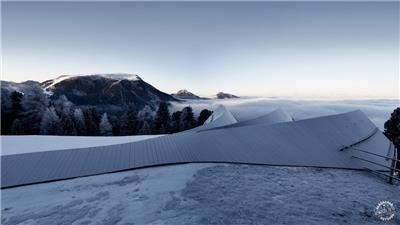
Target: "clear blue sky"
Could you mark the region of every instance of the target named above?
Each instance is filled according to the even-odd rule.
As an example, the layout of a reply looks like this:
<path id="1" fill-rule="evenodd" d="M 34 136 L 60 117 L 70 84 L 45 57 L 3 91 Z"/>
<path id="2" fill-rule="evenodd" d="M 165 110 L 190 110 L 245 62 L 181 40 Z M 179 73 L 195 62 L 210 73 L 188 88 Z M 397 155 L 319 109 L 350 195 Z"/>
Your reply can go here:
<path id="1" fill-rule="evenodd" d="M 185 88 L 198 94 L 211 95 L 220 90 L 240 95 L 330 97 L 334 96 L 349 97 L 394 97 L 398 95 L 399 77 L 399 2 L 376 3 L 372 2 L 246 2 L 65 2 L 61 3 L 43 2 L 2 2 L 2 28 L 3 80 L 23 81 L 28 79 L 41 81 L 65 74 L 105 73 L 120 72 L 138 74 L 146 81 L 166 92 L 173 92 Z"/>

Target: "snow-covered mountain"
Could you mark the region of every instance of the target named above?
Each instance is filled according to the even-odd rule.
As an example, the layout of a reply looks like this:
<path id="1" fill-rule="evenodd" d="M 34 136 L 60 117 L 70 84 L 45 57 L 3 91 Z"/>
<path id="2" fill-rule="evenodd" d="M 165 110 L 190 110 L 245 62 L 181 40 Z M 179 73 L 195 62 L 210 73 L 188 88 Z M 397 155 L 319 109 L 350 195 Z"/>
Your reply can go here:
<path id="1" fill-rule="evenodd" d="M 154 109 L 160 101 L 178 101 L 174 97 L 159 90 L 146 82 L 137 75 L 133 74 L 119 74 L 104 74 L 82 75 L 64 75 L 52 80 L 45 81 L 41 84 L 44 90 L 51 93 L 51 98 L 57 98 L 62 95 L 64 95 L 72 102 L 77 105 L 91 106 L 95 106 L 101 110 L 108 111 L 119 111 L 124 107 L 131 103 L 135 104 L 138 109 L 148 105 Z"/>
<path id="2" fill-rule="evenodd" d="M 101 77 L 109 79 L 118 80 L 127 80 L 134 81 L 141 80 L 141 79 L 138 75 L 134 74 L 118 73 L 114 73 L 116 74 L 87 74 L 67 75 L 62 75 L 54 79 L 45 81 L 42 84 L 43 88 L 46 89 L 50 89 L 54 87 L 54 85 L 55 85 L 65 80 L 78 77 L 92 76 L 93 77 Z"/>
<path id="3" fill-rule="evenodd" d="M 218 92 L 216 95 L 216 98 L 218 99 L 222 99 L 229 98 L 227 99 L 234 98 L 239 98 L 239 97 L 232 94 L 222 92 Z"/>
<path id="4" fill-rule="evenodd" d="M 170 94 L 174 97 L 181 99 L 208 99 L 206 98 L 200 97 L 190 92 L 185 89 L 181 89 L 183 90 L 180 90 L 176 93 Z"/>
<path id="5" fill-rule="evenodd" d="M 56 99 L 64 94 L 69 101 L 78 106 L 85 107 L 95 106 L 100 111 L 115 113 L 122 112 L 128 104 L 133 103 L 139 109 L 147 105 L 154 109 L 158 106 L 159 102 L 164 101 L 180 101 L 170 95 L 159 90 L 146 82 L 137 75 L 133 74 L 124 74 L 118 73 L 116 74 L 104 74 L 82 75 L 63 75 L 53 79 L 45 81 L 41 83 L 34 81 L 28 81 L 19 83 L 6 81 L 1 81 L 1 90 L 2 96 L 8 96 L 15 90 L 29 95 L 35 92 L 46 93 L 50 99 Z"/>

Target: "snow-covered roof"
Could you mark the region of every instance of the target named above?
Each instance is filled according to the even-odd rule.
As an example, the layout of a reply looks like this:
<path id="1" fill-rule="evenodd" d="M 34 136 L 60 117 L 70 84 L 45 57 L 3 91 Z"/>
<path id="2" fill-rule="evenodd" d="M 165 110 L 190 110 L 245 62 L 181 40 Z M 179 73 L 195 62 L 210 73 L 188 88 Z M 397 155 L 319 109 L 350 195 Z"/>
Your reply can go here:
<path id="1" fill-rule="evenodd" d="M 163 135 L 145 135 L 123 136 L 62 136 L 40 135 L 12 135 L 8 136 L 1 136 L 0 138 L 2 147 L 0 155 L 8 155 L 25 153 L 36 152 L 50 151 L 77 148 L 82 148 L 99 146 L 103 146 L 126 143 L 145 140 L 146 139 L 155 138 Z"/>
<path id="2" fill-rule="evenodd" d="M 229 125 L 234 124 L 238 122 L 229 110 L 227 110 L 225 106 L 221 105 L 218 105 L 218 106 L 204 123 L 202 126 L 197 127 L 190 130 L 188 131 L 198 131 L 210 129 Z"/>
<path id="3" fill-rule="evenodd" d="M 279 107 L 278 108 L 271 112 L 265 115 L 252 119 L 240 122 L 232 123 L 231 123 L 227 125 L 220 126 L 208 127 L 201 129 L 201 131 L 213 129 L 223 129 L 228 128 L 245 126 L 254 125 L 266 125 L 284 122 L 289 122 L 293 121 L 293 118 L 285 111 Z"/>
<path id="4" fill-rule="evenodd" d="M 115 145 L 53 151 L 2 156 L 2 187 L 6 187 L 59 180 L 64 179 L 159 165 L 194 162 L 226 162 L 273 165 L 329 167 L 336 168 L 361 169 L 366 168 L 383 170 L 380 166 L 359 160 L 355 156 L 387 166 L 390 162 L 374 155 L 348 149 L 343 150 L 343 146 L 355 145 L 359 148 L 375 154 L 386 155 L 389 150 L 390 143 L 362 111 L 354 111 L 348 113 L 283 123 L 250 125 L 208 130 L 200 132 L 184 132 L 136 142 Z M 210 119 L 209 124 L 218 119 Z"/>

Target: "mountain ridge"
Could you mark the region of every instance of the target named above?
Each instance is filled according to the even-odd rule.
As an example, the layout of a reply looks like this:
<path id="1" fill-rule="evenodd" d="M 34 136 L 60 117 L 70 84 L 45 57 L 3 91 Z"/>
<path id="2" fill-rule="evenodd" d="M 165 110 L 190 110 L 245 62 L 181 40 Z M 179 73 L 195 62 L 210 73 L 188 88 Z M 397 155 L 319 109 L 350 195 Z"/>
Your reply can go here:
<path id="1" fill-rule="evenodd" d="M 3 96 L 7 96 L 14 90 L 28 94 L 37 93 L 41 90 L 51 99 L 56 99 L 62 96 L 66 96 L 69 101 L 78 106 L 85 107 L 96 107 L 99 111 L 119 114 L 125 110 L 129 104 L 134 104 L 138 110 L 146 106 L 155 110 L 160 102 L 178 102 L 186 100 L 209 100 L 213 98 L 207 98 L 196 95 L 186 89 L 183 89 L 173 94 L 168 94 L 161 91 L 145 81 L 138 74 L 122 73 L 100 73 L 96 74 L 61 75 L 55 78 L 40 82 L 28 80 L 23 82 L 1 81 L 1 91 Z M 222 92 L 215 94 L 215 99 L 221 99 L 238 98 L 238 96 Z"/>
<path id="2" fill-rule="evenodd" d="M 41 82 L 33 81 L 17 82 L 1 81 L 1 89 L 3 96 L 7 96 L 14 90 L 24 93 L 29 94 L 34 90 L 36 91 L 41 90 L 51 99 L 55 100 L 62 96 L 66 96 L 68 100 L 77 106 L 84 107 L 95 107 L 101 112 L 106 112 L 114 114 L 122 114 L 129 104 L 133 104 L 139 110 L 148 105 L 152 109 L 157 109 L 159 102 L 179 102 L 179 100 L 170 95 L 159 90 L 150 84 L 146 82 L 136 74 L 119 73 L 109 74 L 90 74 L 68 75 L 63 75 Z"/>

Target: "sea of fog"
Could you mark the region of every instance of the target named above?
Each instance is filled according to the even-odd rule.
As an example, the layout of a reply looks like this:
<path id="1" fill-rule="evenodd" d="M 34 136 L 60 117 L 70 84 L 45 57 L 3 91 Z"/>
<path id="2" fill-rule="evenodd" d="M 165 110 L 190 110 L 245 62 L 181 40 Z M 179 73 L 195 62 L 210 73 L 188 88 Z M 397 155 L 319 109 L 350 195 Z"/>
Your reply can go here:
<path id="1" fill-rule="evenodd" d="M 384 123 L 389 119 L 391 114 L 395 108 L 400 106 L 399 100 L 393 99 L 373 99 L 351 100 L 312 100 L 290 99 L 268 98 L 240 98 L 236 99 L 223 99 L 201 100 L 188 100 L 184 102 L 172 104 L 171 111 L 179 110 L 184 107 L 190 105 L 196 113 L 205 108 L 212 110 L 216 108 L 220 104 L 226 106 L 239 121 L 250 119 L 263 115 L 279 107 L 286 111 L 296 120 L 304 119 L 321 116 L 330 115 L 352 111 L 358 109 L 362 111 L 382 130 L 384 129 Z"/>

